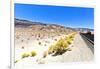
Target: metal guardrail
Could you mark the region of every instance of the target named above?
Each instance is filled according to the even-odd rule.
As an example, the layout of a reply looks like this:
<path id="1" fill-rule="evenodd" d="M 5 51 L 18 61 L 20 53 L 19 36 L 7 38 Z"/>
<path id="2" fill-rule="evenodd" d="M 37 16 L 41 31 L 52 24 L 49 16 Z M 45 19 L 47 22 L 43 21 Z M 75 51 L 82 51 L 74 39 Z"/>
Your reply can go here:
<path id="1" fill-rule="evenodd" d="M 90 43 L 92 48 L 94 48 L 94 42 L 84 35 L 80 33 L 80 35 L 84 38 Z"/>
<path id="2" fill-rule="evenodd" d="M 81 35 L 94 45 L 94 42 L 84 35 L 82 33 Z"/>

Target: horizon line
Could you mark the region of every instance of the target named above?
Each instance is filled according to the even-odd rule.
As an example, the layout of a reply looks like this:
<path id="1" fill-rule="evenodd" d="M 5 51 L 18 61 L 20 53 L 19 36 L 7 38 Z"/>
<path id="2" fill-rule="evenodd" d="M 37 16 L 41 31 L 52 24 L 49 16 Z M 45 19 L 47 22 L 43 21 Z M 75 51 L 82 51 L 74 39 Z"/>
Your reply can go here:
<path id="1" fill-rule="evenodd" d="M 76 27 L 66 26 L 61 24 L 53 23 L 47 23 L 46 21 L 46 23 L 38 21 L 34 21 L 29 19 L 22 18 L 18 18 L 14 17 L 14 19 L 26 20 L 27 21 L 34 22 L 38 22 L 43 24 L 54 25 L 52 24 L 57 25 L 58 25 L 71 28 L 82 28 L 93 29 L 94 31 L 94 28 L 81 27 Z"/>

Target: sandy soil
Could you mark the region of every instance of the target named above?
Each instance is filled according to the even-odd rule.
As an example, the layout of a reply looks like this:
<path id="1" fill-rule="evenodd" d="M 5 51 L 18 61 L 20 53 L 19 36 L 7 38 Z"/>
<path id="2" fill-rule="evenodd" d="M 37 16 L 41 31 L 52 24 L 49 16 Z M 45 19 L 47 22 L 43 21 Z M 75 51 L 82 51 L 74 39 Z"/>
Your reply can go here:
<path id="1" fill-rule="evenodd" d="M 25 36 L 21 37 L 22 38 L 15 39 L 15 61 L 18 60 L 18 62 L 14 64 L 17 66 L 31 66 L 35 64 L 45 64 L 54 63 L 69 62 L 74 62 L 87 61 L 91 61 L 93 58 L 93 54 L 89 48 L 88 49 L 87 45 L 79 34 L 77 34 L 74 39 L 73 43 L 69 46 L 71 50 L 72 51 L 66 51 L 64 54 L 56 56 L 49 55 L 45 58 L 41 58 L 43 57 L 43 53 L 48 50 L 48 49 L 51 45 L 56 43 L 60 38 L 63 38 L 68 35 L 63 35 L 52 37 L 54 38 L 48 37 L 50 38 L 46 37 L 44 37 L 44 38 L 36 40 L 38 39 L 35 37 L 28 37 L 29 38 L 27 39 L 26 39 L 27 37 Z M 34 50 L 37 54 L 35 57 L 27 57 L 22 59 L 22 54 L 27 52 L 28 53 L 32 51 Z M 38 43 L 41 42 L 41 44 Z M 24 48 L 24 49 L 22 48 L 23 46 Z"/>
<path id="2" fill-rule="evenodd" d="M 60 38 L 63 38 L 68 35 L 55 36 L 53 37 L 45 37 L 41 39 L 36 37 L 31 36 L 33 37 L 29 37 L 29 35 L 24 35 L 19 38 L 15 38 L 15 61 L 18 60 L 18 62 L 14 64 L 22 66 L 21 65 L 23 66 L 24 65 L 28 66 L 27 65 L 39 64 L 40 63 L 45 63 L 45 60 L 44 62 L 42 58 L 44 53 L 44 52 L 48 50 L 49 47 L 57 42 Z M 23 58 L 22 60 L 22 54 L 24 53 L 28 53 L 32 51 L 35 51 L 37 55 L 35 57 L 31 57 Z M 38 43 L 41 42 L 41 44 Z"/>

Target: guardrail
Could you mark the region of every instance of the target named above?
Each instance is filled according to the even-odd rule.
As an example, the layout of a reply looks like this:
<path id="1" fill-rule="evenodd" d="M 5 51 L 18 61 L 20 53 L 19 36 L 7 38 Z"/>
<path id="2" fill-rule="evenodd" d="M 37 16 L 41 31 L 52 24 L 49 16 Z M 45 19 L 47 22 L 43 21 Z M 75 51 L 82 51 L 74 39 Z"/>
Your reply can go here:
<path id="1" fill-rule="evenodd" d="M 85 34 L 80 33 L 80 35 L 84 38 L 91 44 L 92 48 L 94 48 L 94 42 L 84 35 Z"/>
<path id="2" fill-rule="evenodd" d="M 87 37 L 83 34 L 81 32 L 81 35 L 94 45 L 94 42 Z"/>

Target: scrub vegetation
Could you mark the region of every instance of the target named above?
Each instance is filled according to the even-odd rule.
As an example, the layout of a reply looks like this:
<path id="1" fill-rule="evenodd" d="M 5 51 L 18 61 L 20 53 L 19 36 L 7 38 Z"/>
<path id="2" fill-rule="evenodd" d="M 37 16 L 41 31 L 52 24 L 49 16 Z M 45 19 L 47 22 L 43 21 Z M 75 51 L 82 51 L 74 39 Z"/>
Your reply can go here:
<path id="1" fill-rule="evenodd" d="M 54 53 L 54 55 L 61 55 L 68 50 L 70 49 L 68 49 L 67 49 L 70 44 L 72 44 L 75 34 L 74 32 L 73 34 L 71 34 L 65 37 L 66 38 L 62 38 L 58 41 L 57 42 L 57 43 L 49 47 L 49 52 L 47 53 L 51 54 Z M 70 51 L 71 51 L 72 50 L 70 50 Z"/>

